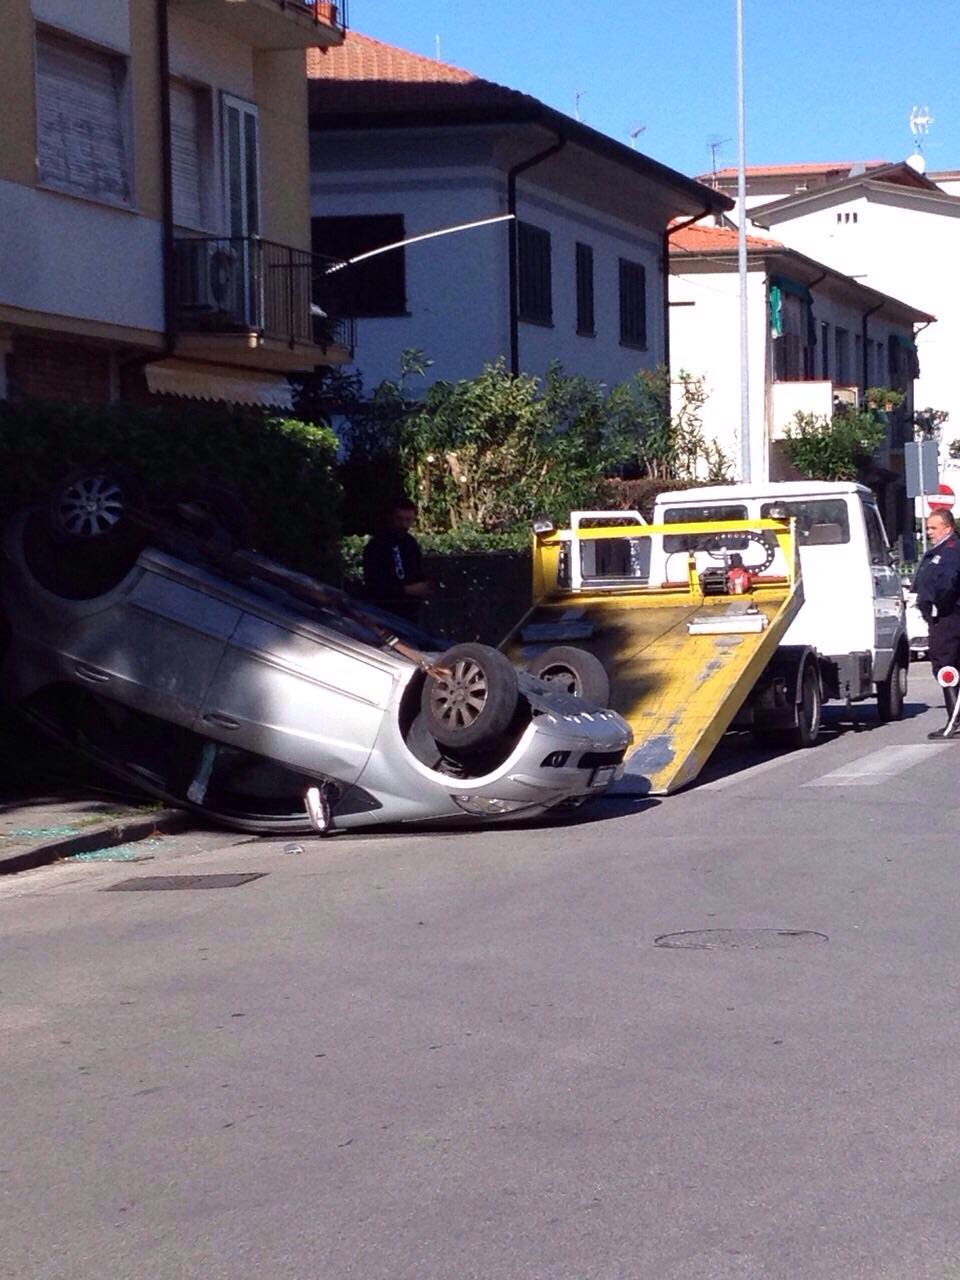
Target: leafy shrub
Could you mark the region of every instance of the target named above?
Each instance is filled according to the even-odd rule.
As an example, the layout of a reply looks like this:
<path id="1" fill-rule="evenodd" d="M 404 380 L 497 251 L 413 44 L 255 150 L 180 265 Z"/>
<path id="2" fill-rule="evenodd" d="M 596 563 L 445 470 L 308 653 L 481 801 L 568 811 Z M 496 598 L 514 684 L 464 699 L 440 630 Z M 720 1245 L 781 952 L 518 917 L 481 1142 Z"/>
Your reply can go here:
<path id="1" fill-rule="evenodd" d="M 187 402 L 183 407 L 139 409 L 123 404 L 102 406 L 49 404 L 37 402 L 0 402 L 0 500 L 6 509 L 36 499 L 51 482 L 77 466 L 108 461 L 136 470 L 150 493 L 160 496 L 201 481 L 220 483 L 234 488 L 250 509 L 261 549 L 299 568 L 327 574 L 335 571 L 340 511 L 340 487 L 335 471 L 337 442 L 329 428 L 251 410 Z"/>
<path id="2" fill-rule="evenodd" d="M 790 464 L 805 478 L 836 481 L 851 481 L 857 479 L 862 469 L 885 438 L 887 429 L 885 419 L 875 410 L 851 410 L 840 410 L 831 417 L 800 412 L 795 414 L 794 423 L 786 429 L 785 451 Z"/>

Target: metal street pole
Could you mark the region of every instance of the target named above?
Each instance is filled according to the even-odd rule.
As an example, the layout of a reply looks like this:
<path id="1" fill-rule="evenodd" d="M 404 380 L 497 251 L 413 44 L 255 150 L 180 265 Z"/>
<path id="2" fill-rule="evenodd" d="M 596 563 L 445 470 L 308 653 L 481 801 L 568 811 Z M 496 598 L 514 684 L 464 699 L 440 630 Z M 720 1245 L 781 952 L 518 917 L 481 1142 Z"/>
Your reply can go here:
<path id="1" fill-rule="evenodd" d="M 737 115 L 738 157 L 737 185 L 739 206 L 738 225 L 738 257 L 740 320 L 740 441 L 741 482 L 748 483 L 752 480 L 750 436 L 747 281 L 746 209 L 744 80 L 743 33 L 743 0 L 736 0 Z"/>

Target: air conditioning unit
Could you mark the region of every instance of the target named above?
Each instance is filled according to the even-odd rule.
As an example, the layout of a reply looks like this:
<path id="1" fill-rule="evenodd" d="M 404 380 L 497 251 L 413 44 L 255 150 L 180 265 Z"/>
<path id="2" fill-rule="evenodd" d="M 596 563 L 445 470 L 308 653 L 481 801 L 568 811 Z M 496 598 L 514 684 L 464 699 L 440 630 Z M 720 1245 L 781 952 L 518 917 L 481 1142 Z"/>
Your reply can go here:
<path id="1" fill-rule="evenodd" d="M 858 386 L 845 386 L 835 384 L 833 387 L 833 395 L 834 403 L 840 403 L 855 408 L 860 408 L 860 391 Z"/>

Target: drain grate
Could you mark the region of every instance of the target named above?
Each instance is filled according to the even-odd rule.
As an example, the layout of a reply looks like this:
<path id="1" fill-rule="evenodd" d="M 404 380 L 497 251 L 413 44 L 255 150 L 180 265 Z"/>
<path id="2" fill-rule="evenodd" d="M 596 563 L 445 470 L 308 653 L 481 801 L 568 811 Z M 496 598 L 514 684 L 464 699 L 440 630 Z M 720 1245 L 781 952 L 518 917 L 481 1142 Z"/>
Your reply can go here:
<path id="1" fill-rule="evenodd" d="M 758 928 L 754 929 L 717 929 L 681 932 L 661 935 L 654 939 L 654 945 L 666 948 L 709 949 L 767 949 L 815 945 L 829 940 L 828 935 L 814 931 L 804 930 Z"/>
<path id="2" fill-rule="evenodd" d="M 173 875 L 138 877 L 122 881 L 106 887 L 103 891 L 146 891 L 212 889 L 221 889 L 238 887 L 260 878 L 269 873 L 230 873 L 228 874 L 182 875 Z"/>

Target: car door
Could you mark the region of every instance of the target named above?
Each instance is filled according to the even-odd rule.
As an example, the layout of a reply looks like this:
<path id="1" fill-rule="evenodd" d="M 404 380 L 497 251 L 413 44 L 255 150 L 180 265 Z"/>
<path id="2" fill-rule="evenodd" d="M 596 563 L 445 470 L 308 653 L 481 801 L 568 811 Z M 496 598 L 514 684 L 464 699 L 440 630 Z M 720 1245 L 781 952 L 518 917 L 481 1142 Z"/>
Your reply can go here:
<path id="1" fill-rule="evenodd" d="M 397 674 L 388 655 L 322 627 L 245 611 L 228 643 L 195 727 L 201 733 L 297 769 L 323 774 L 349 784 L 357 779 L 370 755 L 385 713 L 390 704 Z"/>
<path id="2" fill-rule="evenodd" d="M 862 505 L 865 524 L 872 582 L 875 630 L 874 680 L 882 680 L 886 676 L 904 626 L 904 603 L 900 580 L 894 568 L 878 508 L 872 503 L 864 501 Z"/>

